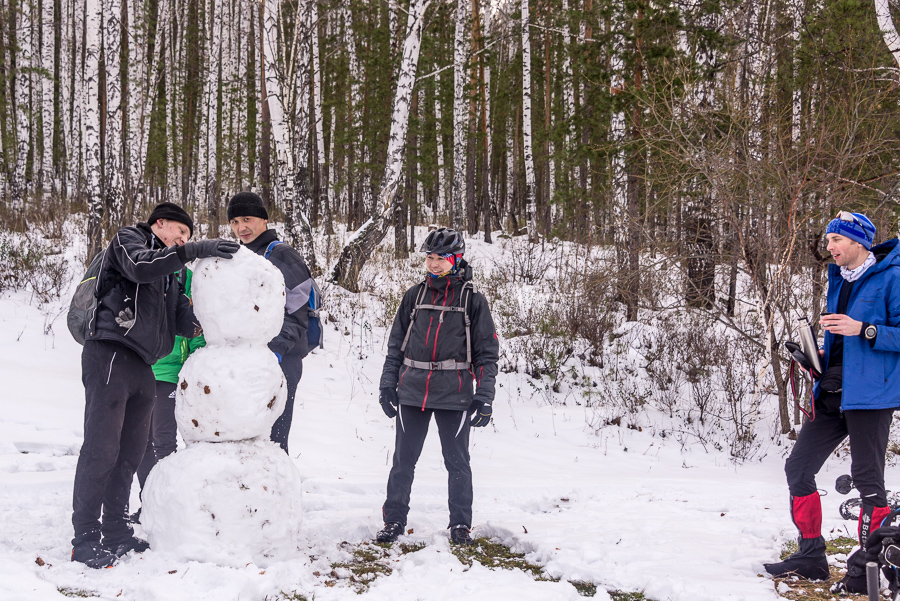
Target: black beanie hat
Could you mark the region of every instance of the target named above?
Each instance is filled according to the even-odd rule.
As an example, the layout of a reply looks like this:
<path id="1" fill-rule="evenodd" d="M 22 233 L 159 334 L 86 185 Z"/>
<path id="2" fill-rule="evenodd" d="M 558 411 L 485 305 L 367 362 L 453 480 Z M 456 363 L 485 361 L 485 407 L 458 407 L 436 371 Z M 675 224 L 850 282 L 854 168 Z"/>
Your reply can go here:
<path id="1" fill-rule="evenodd" d="M 190 231 L 192 237 L 194 228 L 193 221 L 186 211 L 176 204 L 169 202 L 162 202 L 156 206 L 148 218 L 148 222 L 151 226 L 159 219 L 167 219 L 176 221 L 187 225 Z"/>
<path id="2" fill-rule="evenodd" d="M 268 220 L 269 216 L 261 198 L 257 194 L 250 192 L 239 192 L 230 199 L 227 209 L 227 218 L 229 221 L 236 217 L 247 216 L 257 217 L 263 219 Z"/>

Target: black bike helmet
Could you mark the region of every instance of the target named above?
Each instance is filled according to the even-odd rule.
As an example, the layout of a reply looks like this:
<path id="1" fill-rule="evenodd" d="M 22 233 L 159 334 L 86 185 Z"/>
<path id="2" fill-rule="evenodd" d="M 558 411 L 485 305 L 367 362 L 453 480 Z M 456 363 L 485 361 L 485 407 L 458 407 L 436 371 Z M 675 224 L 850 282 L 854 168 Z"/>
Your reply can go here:
<path id="1" fill-rule="evenodd" d="M 428 254 L 432 253 L 441 255 L 448 254 L 463 254 L 465 251 L 465 243 L 461 234 L 454 230 L 447 228 L 440 228 L 429 233 L 419 251 Z"/>

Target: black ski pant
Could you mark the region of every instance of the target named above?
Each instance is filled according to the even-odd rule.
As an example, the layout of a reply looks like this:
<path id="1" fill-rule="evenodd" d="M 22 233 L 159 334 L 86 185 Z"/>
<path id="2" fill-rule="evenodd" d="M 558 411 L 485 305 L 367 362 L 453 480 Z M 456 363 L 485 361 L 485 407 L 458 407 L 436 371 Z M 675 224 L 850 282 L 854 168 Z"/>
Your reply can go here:
<path id="1" fill-rule="evenodd" d="M 801 429 L 792 451 L 785 464 L 785 468 L 790 494 L 794 497 L 803 497 L 817 492 L 815 476 L 835 449 L 849 436 L 851 461 L 851 476 L 865 506 L 876 507 L 886 507 L 887 501 L 884 480 L 884 471 L 887 442 L 894 409 L 864 410 L 847 410 L 840 413 L 826 413 L 817 409 L 815 419 L 805 423 Z"/>
<path id="2" fill-rule="evenodd" d="M 150 426 L 150 433 L 143 459 L 137 469 L 137 475 L 141 490 L 143 490 L 147 477 L 157 462 L 175 452 L 177 448 L 177 425 L 175 417 L 175 399 L 176 383 L 157 380 L 155 385 L 156 389 L 155 402 L 152 412 Z"/>
<path id="3" fill-rule="evenodd" d="M 283 359 L 280 365 L 286 381 L 287 389 L 287 399 L 284 411 L 273 425 L 270 438 L 274 442 L 278 443 L 284 451 L 288 454 L 288 440 L 291 427 L 296 391 L 302 375 L 302 357 L 287 355 Z"/>
<path id="4" fill-rule="evenodd" d="M 140 463 L 147 445 L 151 414 L 155 398 L 155 378 L 151 368 L 138 354 L 122 345 L 107 341 L 87 341 L 84 346 L 82 357 L 82 379 L 85 390 L 84 440 L 77 463 L 74 483 L 73 508 L 74 545 L 84 542 L 98 542 L 101 536 L 112 544 L 133 534 L 127 519 L 130 490 L 135 470 Z"/>
<path id="5" fill-rule="evenodd" d="M 448 472 L 448 503 L 450 515 L 449 527 L 460 525 L 471 527 L 473 494 L 472 477 L 468 447 L 470 424 L 466 411 L 421 409 L 407 405 L 400 405 L 396 419 L 395 453 L 387 485 L 387 497 L 383 507 L 384 522 L 394 522 L 406 525 L 415 467 L 422 451 L 432 415 L 438 427 L 445 467 Z"/>

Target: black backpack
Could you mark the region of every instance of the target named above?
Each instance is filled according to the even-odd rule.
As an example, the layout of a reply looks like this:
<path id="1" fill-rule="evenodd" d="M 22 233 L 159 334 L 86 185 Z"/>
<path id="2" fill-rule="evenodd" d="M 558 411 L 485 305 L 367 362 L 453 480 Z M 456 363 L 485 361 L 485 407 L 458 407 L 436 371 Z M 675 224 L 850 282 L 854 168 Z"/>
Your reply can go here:
<path id="1" fill-rule="evenodd" d="M 320 288 L 314 278 L 310 277 L 312 284 L 308 304 L 308 326 L 307 335 L 309 352 L 316 348 L 323 348 L 324 336 L 320 318 L 320 310 L 322 306 L 322 293 Z M 264 254 L 264 258 L 268 259 L 274 247 L 283 242 L 279 240 L 275 240 L 268 245 Z"/>
<path id="2" fill-rule="evenodd" d="M 120 275 L 106 285 L 103 290 L 98 289 L 97 281 L 101 271 L 106 249 L 103 249 L 95 255 L 89 264 L 83 278 L 76 287 L 70 305 L 67 316 L 67 326 L 74 339 L 80 344 L 84 344 L 90 330 L 90 322 L 98 303 L 98 299 L 110 291 L 122 279 Z"/>

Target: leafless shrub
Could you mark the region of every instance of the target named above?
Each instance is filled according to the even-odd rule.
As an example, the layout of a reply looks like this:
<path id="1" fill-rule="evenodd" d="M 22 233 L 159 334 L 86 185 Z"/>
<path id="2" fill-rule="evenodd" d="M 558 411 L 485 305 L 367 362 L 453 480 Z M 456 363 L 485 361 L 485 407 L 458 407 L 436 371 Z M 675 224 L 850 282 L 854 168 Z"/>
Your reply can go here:
<path id="1" fill-rule="evenodd" d="M 60 251 L 40 241 L 37 236 L 0 233 L 0 289 L 20 290 L 27 289 L 33 293 L 41 305 L 45 304 L 60 297 L 67 283 L 68 275 L 68 264 Z"/>

